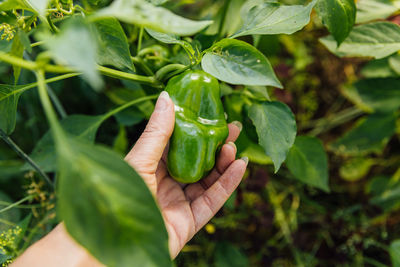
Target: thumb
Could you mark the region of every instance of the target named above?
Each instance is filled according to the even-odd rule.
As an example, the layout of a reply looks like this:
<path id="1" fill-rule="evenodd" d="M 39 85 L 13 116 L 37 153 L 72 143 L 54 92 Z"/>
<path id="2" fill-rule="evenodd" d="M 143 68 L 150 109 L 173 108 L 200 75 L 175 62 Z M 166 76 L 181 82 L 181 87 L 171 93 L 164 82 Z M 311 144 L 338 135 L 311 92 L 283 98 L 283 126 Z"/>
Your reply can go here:
<path id="1" fill-rule="evenodd" d="M 166 91 L 163 91 L 158 98 L 154 111 L 144 131 L 132 149 L 125 158 L 129 164 L 133 166 L 139 174 L 147 173 L 155 173 L 164 150 L 172 134 L 174 128 L 175 120 L 174 104 Z"/>

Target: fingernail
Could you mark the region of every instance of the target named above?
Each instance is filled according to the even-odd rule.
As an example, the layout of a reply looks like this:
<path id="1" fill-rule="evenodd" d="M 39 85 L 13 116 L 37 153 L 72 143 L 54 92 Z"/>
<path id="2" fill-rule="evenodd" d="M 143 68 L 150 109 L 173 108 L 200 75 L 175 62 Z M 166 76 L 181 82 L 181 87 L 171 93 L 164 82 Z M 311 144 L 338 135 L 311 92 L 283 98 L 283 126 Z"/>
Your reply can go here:
<path id="1" fill-rule="evenodd" d="M 234 151 L 237 151 L 237 147 L 236 147 L 235 143 L 231 142 L 226 143 L 231 146 L 236 150 Z"/>
<path id="2" fill-rule="evenodd" d="M 249 161 L 248 157 L 242 157 L 241 160 L 243 160 L 246 164 L 247 167 Z"/>
<path id="3" fill-rule="evenodd" d="M 168 102 L 170 98 L 168 92 L 164 91 L 159 95 L 159 96 L 158 100 L 156 104 L 155 110 L 159 111 L 163 111 L 167 109 L 168 107 Z"/>
<path id="4" fill-rule="evenodd" d="M 242 130 L 243 126 L 241 122 L 237 121 L 234 121 L 231 123 L 238 127 L 241 132 Z"/>

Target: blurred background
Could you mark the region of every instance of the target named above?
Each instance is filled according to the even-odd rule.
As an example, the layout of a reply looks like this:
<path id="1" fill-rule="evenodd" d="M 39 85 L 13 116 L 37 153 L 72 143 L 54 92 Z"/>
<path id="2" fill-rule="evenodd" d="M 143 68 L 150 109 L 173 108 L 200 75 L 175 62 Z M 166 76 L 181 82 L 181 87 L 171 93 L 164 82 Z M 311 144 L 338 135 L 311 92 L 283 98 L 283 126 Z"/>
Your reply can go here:
<path id="1" fill-rule="evenodd" d="M 329 192 L 309 186 L 295 179 L 285 165 L 275 174 L 269 159 L 258 149 L 256 131 L 243 116 L 243 99 L 237 95 L 226 93 L 223 98 L 229 121 L 240 119 L 244 126 L 243 135 L 237 144 L 240 156 L 248 156 L 251 161 L 242 184 L 217 215 L 183 250 L 176 260 L 177 266 L 275 266 L 391 266 L 390 246 L 400 235 L 400 119 L 396 120 L 395 127 L 388 129 L 385 125 L 371 123 L 365 133 L 342 138 L 352 129 L 363 122 L 366 111 L 348 92 L 347 88 L 360 81 L 382 87 L 382 79 L 389 79 L 394 85 L 399 84 L 398 73 L 389 66 L 388 59 L 374 60 L 363 58 L 340 58 L 332 54 L 319 42 L 319 38 L 329 34 L 313 10 L 310 23 L 302 30 L 292 35 L 254 36 L 239 38 L 254 45 L 267 56 L 285 90 L 267 88 L 268 95 L 259 96 L 284 102 L 291 108 L 296 117 L 299 135 L 315 136 L 321 140 L 328 154 L 329 178 Z M 28 216 L 32 227 L 23 236 L 27 246 L 50 230 L 57 221 L 54 208 L 54 195 L 47 194 L 43 184 L 35 172 L 24 170 L 24 164 L 14 152 L 4 142 L 0 142 L 0 208 L 33 193 L 38 195 L 30 204 L 0 213 L 0 230 L 3 242 L 13 235 L 6 230 L 13 224 Z M 67 114 L 83 114 L 92 115 L 104 113 L 114 106 L 144 95 L 158 91 L 142 85 L 105 78 L 107 85 L 103 93 L 94 92 L 82 79 L 74 78 L 61 82 L 54 83 L 49 86 L 61 100 Z M 128 151 L 143 130 L 154 104 L 150 101 L 120 113 L 117 118 L 106 121 L 100 128 L 96 141 L 111 146 L 122 155 Z M 48 128 L 36 91 L 32 89 L 21 96 L 17 120 L 17 127 L 11 138 L 25 151 L 30 152 Z M 193 19 L 220 19 L 225 1 L 185 1 L 168 1 L 165 6 L 177 13 Z M 231 35 L 240 25 L 239 12 L 244 0 L 230 0 L 223 31 L 224 35 Z M 160 45 L 160 54 L 174 62 L 185 62 L 185 55 L 179 47 L 162 45 L 147 36 L 143 42 L 143 47 Z M 204 47 L 211 43 L 219 28 L 211 26 L 208 30 L 191 41 L 198 41 Z M 0 84 L 14 83 L 10 66 L 0 63 Z M 25 84 L 36 80 L 30 72 L 22 70 L 19 84 Z M 400 19 L 394 11 L 377 18 L 399 23 Z M 341 149 L 341 143 L 368 141 L 364 144 L 358 144 L 355 150 Z M 137 30 L 123 25 L 132 44 L 137 38 Z M 239 88 L 221 83 L 222 93 Z M 304 1 L 281 1 L 286 4 L 304 4 Z M 154 65 L 166 63 L 148 58 Z M 108 1 L 98 0 L 98 6 L 106 5 Z M 1 40 L 0 47 L 8 46 L 9 42 Z"/>

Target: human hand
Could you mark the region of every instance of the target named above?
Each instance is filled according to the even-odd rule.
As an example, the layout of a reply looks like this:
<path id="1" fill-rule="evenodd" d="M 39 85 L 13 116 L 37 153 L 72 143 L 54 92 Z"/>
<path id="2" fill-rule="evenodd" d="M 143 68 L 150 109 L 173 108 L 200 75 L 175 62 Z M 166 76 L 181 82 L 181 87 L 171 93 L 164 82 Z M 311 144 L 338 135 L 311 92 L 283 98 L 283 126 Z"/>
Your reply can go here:
<path id="1" fill-rule="evenodd" d="M 229 135 L 226 142 L 223 146 L 216 161 L 216 166 L 207 177 L 194 184 L 184 185 L 177 182 L 168 174 L 166 163 L 167 144 L 173 132 L 175 121 L 174 105 L 167 92 L 162 92 L 158 100 L 154 111 L 145 130 L 125 159 L 142 177 L 157 201 L 162 213 L 169 236 L 169 246 L 171 258 L 175 258 L 183 247 L 216 213 L 223 205 L 239 184 L 244 174 L 248 159 L 235 160 L 236 148 L 233 142 L 238 138 L 241 129 L 234 124 L 229 124 Z"/>

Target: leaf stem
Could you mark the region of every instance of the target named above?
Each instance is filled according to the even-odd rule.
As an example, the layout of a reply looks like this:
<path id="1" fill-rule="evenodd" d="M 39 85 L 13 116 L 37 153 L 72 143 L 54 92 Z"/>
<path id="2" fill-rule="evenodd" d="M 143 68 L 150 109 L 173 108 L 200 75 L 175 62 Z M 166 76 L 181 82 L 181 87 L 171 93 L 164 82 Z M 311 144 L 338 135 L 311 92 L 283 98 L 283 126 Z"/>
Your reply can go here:
<path id="1" fill-rule="evenodd" d="M 140 27 L 138 40 L 137 53 L 138 55 L 141 50 L 143 35 L 144 31 L 144 27 L 142 27 L 144 26 Z"/>
<path id="2" fill-rule="evenodd" d="M 0 129 L 0 136 L 16 153 L 36 170 L 43 179 L 54 189 L 54 185 L 49 177 L 33 160 L 16 144 L 15 143 L 5 132 Z"/>
<path id="3" fill-rule="evenodd" d="M 33 197 L 33 195 L 30 195 L 26 197 L 14 203 L 13 203 L 10 205 L 0 210 L 0 214 L 11 209 L 28 200 L 31 200 Z"/>

